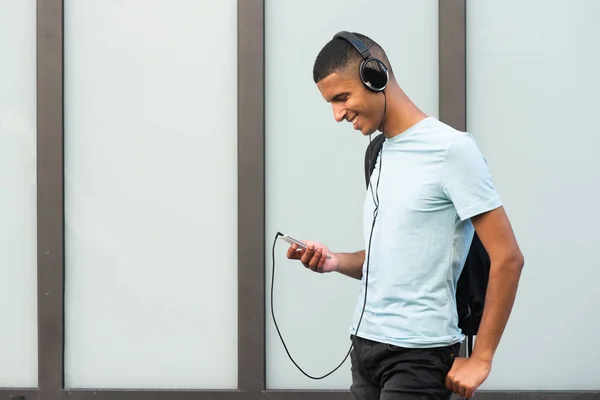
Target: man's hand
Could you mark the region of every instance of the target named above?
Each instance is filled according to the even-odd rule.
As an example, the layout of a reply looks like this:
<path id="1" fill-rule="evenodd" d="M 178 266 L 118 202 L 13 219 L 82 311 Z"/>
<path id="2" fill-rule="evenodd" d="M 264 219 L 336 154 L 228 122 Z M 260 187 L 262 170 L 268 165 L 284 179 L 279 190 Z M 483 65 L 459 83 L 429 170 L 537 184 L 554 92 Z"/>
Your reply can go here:
<path id="1" fill-rule="evenodd" d="M 480 385 L 486 380 L 490 373 L 491 369 L 491 362 L 474 357 L 464 358 L 457 357 L 451 369 L 447 375 L 445 384 L 448 389 L 464 398 L 471 398 Z"/>
<path id="2" fill-rule="evenodd" d="M 309 248 L 305 250 L 300 249 L 294 244 L 289 247 L 287 253 L 287 258 L 298 260 L 307 268 L 313 271 L 320 273 L 336 272 L 358 280 L 362 279 L 362 269 L 365 259 L 365 251 L 363 250 L 352 253 L 333 253 L 324 245 L 320 243 L 311 241 L 304 241 Z M 327 259 L 328 254 L 331 258 Z"/>
<path id="3" fill-rule="evenodd" d="M 304 241 L 308 247 L 306 250 L 300 250 L 296 244 L 290 246 L 287 253 L 287 259 L 293 259 L 300 260 L 305 267 L 319 273 L 324 273 L 337 271 L 339 267 L 339 261 L 335 254 L 331 253 L 327 247 L 319 243 L 310 241 Z M 331 258 L 329 259 L 325 258 L 328 254 Z"/>

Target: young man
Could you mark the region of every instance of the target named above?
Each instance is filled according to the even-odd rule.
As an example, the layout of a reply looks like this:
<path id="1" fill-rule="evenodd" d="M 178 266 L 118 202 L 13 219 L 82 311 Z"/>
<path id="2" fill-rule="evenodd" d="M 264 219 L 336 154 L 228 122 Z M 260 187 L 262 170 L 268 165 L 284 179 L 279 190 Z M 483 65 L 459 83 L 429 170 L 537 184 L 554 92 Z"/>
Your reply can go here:
<path id="1" fill-rule="evenodd" d="M 320 273 L 335 271 L 362 281 L 351 332 L 354 343 L 352 354 L 352 393 L 356 399 L 448 399 L 453 392 L 464 397 L 471 397 L 489 375 L 493 358 L 513 306 L 524 260 L 485 161 L 471 135 L 454 129 L 418 109 L 398 85 L 384 49 L 361 33 L 334 38 L 323 47 L 314 64 L 314 80 L 324 99 L 332 106 L 335 119 L 339 122 L 346 121 L 365 136 L 380 130 L 386 136 L 364 202 L 364 226 L 365 250 L 349 253 L 331 252 L 324 244 L 307 241 L 309 247 L 305 252 L 292 245 L 287 252 L 288 258 L 300 260 L 305 267 Z M 465 359 L 456 356 L 463 337 L 459 329 L 456 308 L 456 287 L 473 235 L 475 229 L 490 257 L 491 265 L 485 309 L 472 356 Z M 387 69 L 389 76 L 367 64 L 361 75 L 359 67 L 364 58 L 357 37 Z M 383 78 L 387 83 L 385 90 L 380 90 Z"/>

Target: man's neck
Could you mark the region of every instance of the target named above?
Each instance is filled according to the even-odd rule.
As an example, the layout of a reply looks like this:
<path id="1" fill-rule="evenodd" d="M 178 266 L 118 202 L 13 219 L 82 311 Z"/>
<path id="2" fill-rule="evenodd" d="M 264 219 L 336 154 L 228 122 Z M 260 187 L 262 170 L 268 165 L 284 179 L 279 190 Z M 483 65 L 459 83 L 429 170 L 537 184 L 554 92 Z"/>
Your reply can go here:
<path id="1" fill-rule="evenodd" d="M 423 112 L 415 105 L 410 100 L 399 87 L 390 86 L 389 91 L 386 90 L 386 108 L 385 127 L 384 132 L 387 139 L 391 138 L 401 134 L 419 122 L 429 116 Z"/>

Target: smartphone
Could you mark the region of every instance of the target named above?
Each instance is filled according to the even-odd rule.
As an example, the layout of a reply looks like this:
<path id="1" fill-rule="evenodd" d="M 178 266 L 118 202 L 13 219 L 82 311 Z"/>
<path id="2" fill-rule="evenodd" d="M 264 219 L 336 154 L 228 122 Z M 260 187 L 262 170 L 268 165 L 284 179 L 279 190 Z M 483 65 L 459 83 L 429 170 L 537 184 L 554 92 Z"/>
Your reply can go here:
<path id="1" fill-rule="evenodd" d="M 307 244 L 299 240 L 295 239 L 288 235 L 282 234 L 281 235 L 282 239 L 290 244 L 296 244 L 300 249 L 305 250 L 307 249 Z M 326 259 L 331 259 L 331 255 L 326 255 Z"/>

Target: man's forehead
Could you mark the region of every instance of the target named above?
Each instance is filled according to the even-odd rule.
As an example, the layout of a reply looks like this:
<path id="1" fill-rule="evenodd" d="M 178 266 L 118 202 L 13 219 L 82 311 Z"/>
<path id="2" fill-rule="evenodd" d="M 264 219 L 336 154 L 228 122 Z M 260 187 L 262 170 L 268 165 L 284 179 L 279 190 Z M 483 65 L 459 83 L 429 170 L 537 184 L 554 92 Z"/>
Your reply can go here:
<path id="1" fill-rule="evenodd" d="M 346 74 L 340 74 L 336 72 L 329 75 L 316 84 L 317 85 L 323 97 L 327 102 L 331 102 L 336 97 L 352 88 L 352 79 Z"/>

